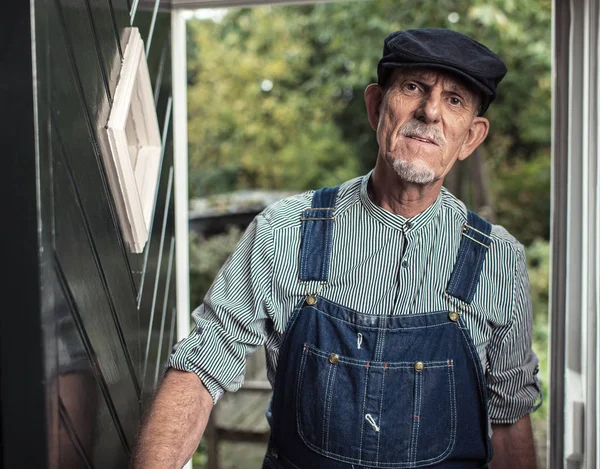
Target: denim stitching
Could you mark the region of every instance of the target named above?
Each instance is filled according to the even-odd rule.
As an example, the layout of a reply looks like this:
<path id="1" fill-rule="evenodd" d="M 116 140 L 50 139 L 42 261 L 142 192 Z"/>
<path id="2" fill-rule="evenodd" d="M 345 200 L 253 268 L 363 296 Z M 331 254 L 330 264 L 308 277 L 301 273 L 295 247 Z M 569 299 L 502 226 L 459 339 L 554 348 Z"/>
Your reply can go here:
<path id="1" fill-rule="evenodd" d="M 405 327 L 382 327 L 384 328 L 360 325 L 360 327 L 371 331 L 380 330 L 389 331 L 408 330 L 428 328 L 451 325 L 451 322 L 442 322 L 438 324 L 433 324 L 421 326 Z M 314 306 L 307 306 L 306 308 L 312 309 L 334 320 L 342 322 L 349 325 L 356 326 L 356 324 L 334 316 Z M 419 314 L 419 316 L 423 316 L 427 315 L 436 314 L 437 313 L 425 314 Z M 439 313 L 447 313 L 450 311 L 441 311 Z M 406 315 L 406 317 L 418 316 L 416 315 Z M 402 316 L 389 316 L 393 318 L 400 317 Z M 327 301 L 323 297 L 319 297 L 323 300 Z"/>
<path id="2" fill-rule="evenodd" d="M 386 370 L 387 366 L 384 366 L 383 370 L 382 379 L 381 393 L 380 402 L 379 423 L 379 427 L 383 430 L 383 398 L 385 387 L 385 382 Z M 381 432 L 378 432 L 377 439 L 376 462 L 380 463 L 379 462 L 379 450 L 380 444 Z"/>
<path id="3" fill-rule="evenodd" d="M 325 302 L 334 306 L 351 312 L 361 316 L 369 317 L 373 316 L 379 318 L 388 318 L 407 317 L 432 316 L 441 314 L 449 312 L 445 309 L 441 310 L 419 313 L 406 314 L 396 315 L 377 315 L 360 312 L 351 308 L 342 305 L 326 298 L 323 298 L 324 302 Z"/>
<path id="4" fill-rule="evenodd" d="M 331 415 L 331 410 L 333 398 L 333 389 L 335 381 L 335 377 L 338 367 L 334 365 L 330 365 L 333 370 L 331 374 L 331 380 L 328 384 L 329 392 L 326 392 L 326 403 L 327 407 L 324 422 L 324 449 L 328 451 L 329 438 L 329 434 Z M 326 431 L 325 429 L 325 420 L 327 421 Z"/>
<path id="5" fill-rule="evenodd" d="M 454 287 L 458 289 L 457 295 L 464 295 L 464 291 L 460 287 L 461 281 L 466 274 L 462 273 L 465 271 L 465 266 L 467 266 L 467 273 L 468 275 L 469 255 L 470 248 L 475 245 L 469 238 L 463 237 L 461 233 L 461 241 L 459 249 L 457 266 L 455 266 L 456 278 L 453 271 L 453 277 L 455 280 Z"/>
<path id="6" fill-rule="evenodd" d="M 460 288 L 460 281 L 462 280 L 464 267 L 467 261 L 468 257 L 468 252 L 469 246 L 471 242 L 466 238 L 461 238 L 461 245 L 459 248 L 458 257 L 458 261 L 454 269 L 452 276 L 454 282 L 451 286 L 452 291 L 456 288 L 458 290 L 457 294 L 462 296 L 462 292 Z"/>
<path id="7" fill-rule="evenodd" d="M 331 374 L 333 365 L 330 363 L 328 366 L 328 370 L 327 381 L 324 396 L 324 409 L 322 426 L 321 445 L 324 449 L 328 449 L 327 448 L 325 440 L 326 426 L 328 414 L 327 410 L 328 408 L 329 390 Z"/>
<path id="8" fill-rule="evenodd" d="M 300 397 L 302 393 L 303 376 L 307 359 L 307 349 L 305 348 L 302 353 L 302 357 L 300 367 L 300 371 L 298 377 L 296 388 L 297 395 L 296 396 L 296 411 L 297 425 L 297 429 L 300 434 L 302 433 L 301 426 L 302 428 L 302 418 L 300 410 L 301 406 L 301 401 Z"/>
<path id="9" fill-rule="evenodd" d="M 412 415 L 413 415 L 412 422 L 411 440 L 408 458 L 409 463 L 413 464 L 416 457 L 415 444 L 415 437 L 417 430 L 417 419 L 414 418 L 418 411 L 418 400 L 420 391 L 419 372 L 414 372 L 415 380 L 415 389 L 414 391 Z"/>
<path id="10" fill-rule="evenodd" d="M 471 301 L 471 295 L 472 284 L 474 273 L 477 268 L 479 257 L 479 248 L 473 243 L 475 242 L 470 241 L 471 245 L 471 249 L 474 254 L 474 259 L 469 263 L 468 267 L 467 276 L 463 279 L 463 283 L 464 287 L 462 293 L 464 297 L 467 302 Z"/>
<path id="11" fill-rule="evenodd" d="M 382 352 L 381 351 L 383 340 L 382 336 L 386 333 L 384 328 L 378 328 L 376 348 L 375 349 L 374 360 L 377 361 L 381 361 Z"/>
<path id="12" fill-rule="evenodd" d="M 384 367 L 391 369 L 401 369 L 405 368 L 407 369 L 414 368 L 414 362 L 380 362 L 355 359 L 341 355 L 339 355 L 339 363 L 345 363 L 350 365 L 363 367 L 369 362 L 369 368 L 385 368 Z M 304 344 L 305 346 L 303 353 L 312 353 L 323 358 L 329 358 L 330 353 L 329 353 L 317 348 L 310 344 Z M 447 360 L 437 361 L 423 362 L 428 368 L 443 368 L 447 366 Z"/>
<path id="13" fill-rule="evenodd" d="M 328 278 L 329 265 L 331 260 L 332 243 L 333 229 L 333 220 L 325 221 L 325 245 L 324 258 L 322 259 L 321 280 L 327 280 Z"/>
<path id="14" fill-rule="evenodd" d="M 473 246 L 476 250 L 477 254 L 476 259 L 471 265 L 472 270 L 467 290 L 466 295 L 469 301 L 472 301 L 475 292 L 476 286 L 479 280 L 479 275 L 476 275 L 476 273 L 481 273 L 482 266 L 485 259 L 485 248 L 477 246 Z"/>
<path id="15" fill-rule="evenodd" d="M 309 239 L 310 237 L 307 228 L 309 222 L 305 221 L 301 221 L 302 229 L 302 236 L 301 243 L 302 241 L 301 259 L 300 272 L 301 280 L 306 281 L 308 276 L 306 272 L 308 259 L 307 260 L 308 246 L 310 244 Z"/>
<path id="16" fill-rule="evenodd" d="M 452 422 L 451 426 L 454 438 L 452 438 L 448 447 L 442 454 L 437 457 L 415 463 L 411 462 L 387 463 L 382 463 L 378 461 L 364 461 L 362 458 L 362 436 L 363 432 L 361 428 L 361 459 L 353 458 L 336 454 L 315 445 L 306 438 L 301 425 L 300 398 L 302 387 L 304 371 L 306 367 L 307 357 L 309 352 L 314 352 L 318 350 L 311 347 L 306 344 L 303 350 L 303 354 L 300 369 L 297 388 L 296 405 L 297 425 L 298 433 L 304 443 L 319 454 L 323 455 L 335 460 L 346 463 L 363 465 L 365 462 L 373 468 L 381 469 L 388 468 L 402 468 L 415 467 L 439 461 L 446 457 L 455 445 L 455 428 L 456 421 L 455 398 L 455 390 L 453 384 L 451 387 L 451 392 L 454 399 L 451 403 Z M 447 361 L 441 362 L 431 362 L 440 365 L 435 368 L 450 368 L 453 372 L 453 367 L 449 367 Z M 369 369 L 373 366 L 371 363 L 367 372 L 367 379 L 365 383 L 365 395 L 363 403 L 363 415 L 366 396 L 366 392 Z M 427 368 L 435 367 L 425 362 Z M 414 367 L 414 363 L 406 364 L 411 366 L 409 367 Z M 327 357 L 329 355 L 319 354 L 323 357 Z M 389 362 L 386 367 L 391 368 Z"/>
<path id="17" fill-rule="evenodd" d="M 459 247 L 455 264 L 450 281 L 449 289 L 454 290 L 457 286 L 465 259 L 465 238 L 461 237 L 461 241 Z"/>
<path id="18" fill-rule="evenodd" d="M 452 448 L 454 447 L 456 440 L 457 419 L 456 404 L 456 390 L 454 380 L 454 364 L 449 365 L 448 373 L 448 377 L 449 387 L 451 395 L 451 436 Z"/>
<path id="19" fill-rule="evenodd" d="M 369 367 L 366 367 L 365 384 L 364 394 L 363 399 L 363 405 L 361 415 L 365 415 L 366 399 L 367 393 L 367 389 L 369 374 Z M 363 456 L 362 452 L 363 450 L 363 437 L 364 433 L 365 421 L 361 418 L 362 424 L 361 429 L 361 433 L 359 453 L 359 464 L 363 463 L 362 462 Z"/>
<path id="20" fill-rule="evenodd" d="M 481 399 L 484 399 L 484 396 L 482 388 L 480 370 L 481 363 L 478 367 L 473 354 L 473 351 L 469 343 L 472 342 L 469 337 L 465 335 L 465 330 L 461 326 L 459 329 L 461 332 L 465 341 L 466 341 L 467 348 L 470 354 L 476 369 L 477 381 Z M 480 361 L 478 355 L 476 359 Z"/>
<path id="21" fill-rule="evenodd" d="M 477 352 L 476 347 L 465 325 L 465 328 L 462 335 L 467 334 L 467 344 L 473 360 L 476 371 L 477 380 L 480 387 L 480 397 L 483 401 L 483 411 L 485 416 L 486 432 L 486 446 L 488 453 L 488 459 L 491 454 L 491 443 L 489 435 L 489 431 L 490 425 L 489 421 L 488 400 L 487 388 L 481 361 Z M 482 388 L 481 384 L 485 385 Z"/>
<path id="22" fill-rule="evenodd" d="M 450 388 L 453 398 L 451 401 L 451 424 L 450 441 L 448 446 L 444 452 L 436 457 L 425 460 L 421 460 L 415 463 L 413 467 L 418 467 L 431 464 L 436 463 L 444 459 L 449 454 L 450 454 L 454 447 L 456 442 L 456 427 L 457 423 L 456 408 L 456 394 L 454 378 L 454 365 L 447 367 L 452 377 Z"/>
<path id="23" fill-rule="evenodd" d="M 313 227 L 316 222 L 307 221 L 305 227 L 306 225 L 306 243 L 304 253 L 303 252 L 305 261 L 304 266 L 304 279 L 308 281 L 311 277 L 308 272 L 308 258 L 310 257 L 310 253 L 312 249 L 313 239 Z"/>
<path id="24" fill-rule="evenodd" d="M 471 287 L 469 290 L 469 298 L 472 302 L 472 300 L 476 291 L 477 286 L 479 282 L 486 256 L 487 250 L 483 248 L 479 249 L 476 267 L 474 270 L 473 275 L 471 279 Z"/>
<path id="25" fill-rule="evenodd" d="M 419 377 L 420 384 L 419 389 L 419 413 L 417 414 L 419 417 L 417 420 L 417 428 L 415 437 L 414 458 L 415 464 L 417 460 L 418 449 L 419 433 L 420 429 L 421 415 L 423 404 L 423 384 L 424 376 L 422 371 Z"/>

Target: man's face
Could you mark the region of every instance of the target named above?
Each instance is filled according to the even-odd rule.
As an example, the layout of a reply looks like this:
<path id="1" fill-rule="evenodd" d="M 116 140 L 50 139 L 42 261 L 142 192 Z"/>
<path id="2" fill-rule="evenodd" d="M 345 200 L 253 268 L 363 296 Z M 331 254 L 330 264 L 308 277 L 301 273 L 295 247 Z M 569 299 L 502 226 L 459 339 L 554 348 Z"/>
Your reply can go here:
<path id="1" fill-rule="evenodd" d="M 408 182 L 426 184 L 443 179 L 457 159 L 462 160 L 468 157 L 485 137 L 489 126 L 487 119 L 477 116 L 478 96 L 451 74 L 433 69 L 395 69 L 390 77 L 386 91 L 377 85 L 370 85 L 365 94 L 371 124 L 376 131 L 379 148 L 379 158 L 397 172 L 400 177 Z"/>

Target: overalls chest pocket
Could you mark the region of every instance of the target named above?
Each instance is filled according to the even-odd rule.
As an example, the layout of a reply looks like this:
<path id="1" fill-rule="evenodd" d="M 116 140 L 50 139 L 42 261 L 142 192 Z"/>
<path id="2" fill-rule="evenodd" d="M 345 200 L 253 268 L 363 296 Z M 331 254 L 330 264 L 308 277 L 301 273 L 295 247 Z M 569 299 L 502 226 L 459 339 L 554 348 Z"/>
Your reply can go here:
<path id="1" fill-rule="evenodd" d="M 320 454 L 343 462 L 371 467 L 416 467 L 430 465 L 442 460 L 452 451 L 456 437 L 457 420 L 454 360 L 403 362 L 385 362 L 365 361 L 316 348 L 304 343 L 298 370 L 296 389 L 296 414 L 297 430 L 306 445 Z"/>

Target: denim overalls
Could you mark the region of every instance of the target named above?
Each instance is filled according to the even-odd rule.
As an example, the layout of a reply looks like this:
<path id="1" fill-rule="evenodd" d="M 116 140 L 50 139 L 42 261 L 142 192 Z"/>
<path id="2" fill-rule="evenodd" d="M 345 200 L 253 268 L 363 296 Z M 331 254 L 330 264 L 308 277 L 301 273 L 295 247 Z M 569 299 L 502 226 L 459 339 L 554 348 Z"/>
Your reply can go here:
<path id="1" fill-rule="evenodd" d="M 471 337 L 460 314 L 449 310 L 402 316 L 364 314 L 334 303 L 317 294 L 308 294 L 295 309 L 287 325 L 280 352 L 272 401 L 268 414 L 271 427 L 271 439 L 262 469 L 345 469 L 430 467 L 449 469 L 485 468 L 492 456 L 488 427 L 486 384 L 481 364 Z M 332 240 L 336 188 L 321 189 L 314 194 L 311 208 L 302 212 L 302 234 L 300 258 L 300 282 L 327 282 Z M 491 225 L 469 211 L 455 266 L 446 290 L 447 294 L 468 303 L 472 301 L 490 241 Z"/>

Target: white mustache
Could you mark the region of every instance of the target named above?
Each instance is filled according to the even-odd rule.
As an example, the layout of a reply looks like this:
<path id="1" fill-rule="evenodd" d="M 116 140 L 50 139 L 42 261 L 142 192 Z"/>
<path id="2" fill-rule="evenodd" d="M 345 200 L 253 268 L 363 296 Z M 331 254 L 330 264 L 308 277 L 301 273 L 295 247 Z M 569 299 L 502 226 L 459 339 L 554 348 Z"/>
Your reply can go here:
<path id="1" fill-rule="evenodd" d="M 418 120 L 414 119 L 400 126 L 398 132 L 399 134 L 406 137 L 416 137 L 425 138 L 442 147 L 446 142 L 438 127 L 431 127 Z"/>

